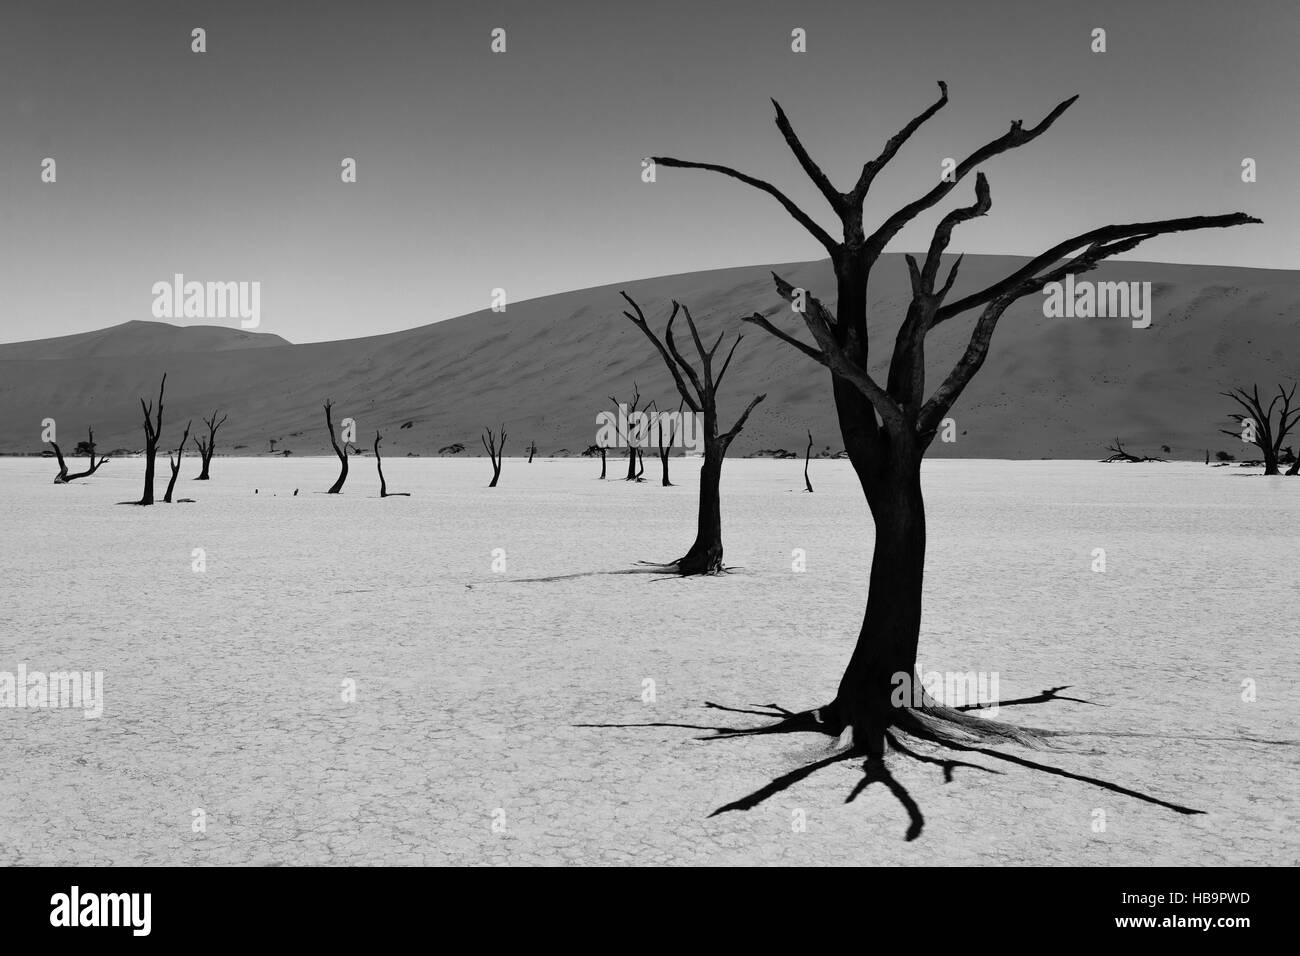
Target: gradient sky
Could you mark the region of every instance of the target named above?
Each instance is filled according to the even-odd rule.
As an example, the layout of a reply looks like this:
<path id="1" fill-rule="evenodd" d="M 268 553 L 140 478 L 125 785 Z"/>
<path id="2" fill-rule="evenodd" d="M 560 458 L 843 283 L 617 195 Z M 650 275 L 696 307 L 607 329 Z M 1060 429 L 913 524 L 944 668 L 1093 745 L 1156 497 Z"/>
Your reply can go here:
<path id="1" fill-rule="evenodd" d="M 948 81 L 951 100 L 877 180 L 867 210 L 879 216 L 931 187 L 943 156 L 960 158 L 1022 117 L 1029 126 L 1071 93 L 1082 98 L 1043 139 L 987 164 L 994 209 L 958 231 L 953 251 L 1029 254 L 1098 224 L 1242 210 L 1260 216 L 1266 225 L 1159 238 L 1142 246 L 1138 259 L 1300 269 L 1300 75 L 1296 45 L 1300 7 L 1294 0 L 1234 2 L 864 2 L 386 2 L 6 0 L 0 19 L 0 341 L 75 333 L 151 316 L 151 284 L 182 271 L 189 279 L 262 282 L 262 330 L 299 342 L 353 337 L 416 326 L 487 307 L 492 288 L 505 287 L 512 301 L 638 277 L 818 257 L 824 252 L 771 199 L 736 182 L 702 172 L 661 169 L 655 185 L 640 182 L 640 159 L 652 153 L 732 165 L 776 183 L 828 226 L 835 222 L 774 128 L 768 96 L 779 98 L 814 157 L 843 188 L 894 131 L 937 97 L 936 79 Z M 900 235 L 890 250 L 921 249 L 949 201 Z M 359 183 L 341 184 L 339 163 L 347 155 L 358 161 Z M 1258 160 L 1258 183 L 1242 184 L 1239 164 L 1246 155 Z M 207 28 L 208 53 L 190 53 L 190 29 Z M 491 54 L 489 32 L 506 28 L 509 52 Z M 789 51 L 794 26 L 808 30 L 808 53 Z M 39 181 L 44 156 L 57 159 L 58 183 Z M 1108 53 L 1090 52 L 1090 31 L 1108 31 Z M 974 177 L 953 195 L 968 204 Z"/>

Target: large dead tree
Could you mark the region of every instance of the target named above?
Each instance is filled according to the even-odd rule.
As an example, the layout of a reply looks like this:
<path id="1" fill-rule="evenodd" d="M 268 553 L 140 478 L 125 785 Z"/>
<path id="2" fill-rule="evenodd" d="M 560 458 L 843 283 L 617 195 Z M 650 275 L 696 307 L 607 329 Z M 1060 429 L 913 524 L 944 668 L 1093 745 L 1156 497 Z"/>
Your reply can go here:
<path id="1" fill-rule="evenodd" d="M 187 423 L 181 442 L 178 447 L 174 460 L 169 453 L 170 477 L 164 497 L 164 503 L 172 503 L 173 494 L 179 471 L 184 449 L 189 437 L 192 420 Z"/>
<path id="2" fill-rule="evenodd" d="M 405 496 L 409 497 L 411 493 L 391 493 L 387 491 L 386 483 L 382 469 L 382 463 L 379 449 L 382 436 L 377 429 L 373 448 L 377 466 L 378 476 L 380 480 L 381 486 L 380 490 L 381 498 L 385 498 L 389 496 Z"/>
<path id="3" fill-rule="evenodd" d="M 499 431 L 499 436 L 494 434 L 490 428 L 485 428 L 484 433 L 481 437 L 481 441 L 491 460 L 493 471 L 493 475 L 488 487 L 496 487 L 500 476 L 502 459 L 506 437 L 503 423 Z"/>
<path id="4" fill-rule="evenodd" d="M 991 187 L 982 171 L 975 176 L 974 202 L 943 214 L 923 255 L 905 256 L 911 283 L 910 302 L 900 319 L 886 381 L 880 384 L 870 370 L 867 308 L 870 273 L 891 240 L 909 223 L 939 203 L 988 160 L 1029 143 L 1045 133 L 1078 97 L 1067 98 L 1034 126 L 1015 120 L 1007 131 L 971 152 L 942 180 L 870 229 L 864 222 L 863 206 L 873 181 L 918 128 L 948 103 L 948 88 L 941 82 L 939 98 L 904 126 L 862 170 L 849 191 L 840 191 L 810 156 L 781 107 L 774 102 L 776 124 L 798 162 L 837 217 L 841 236 L 836 238 L 774 185 L 724 166 L 653 156 L 658 167 L 708 170 L 735 179 L 772 196 L 827 251 L 837 280 L 834 309 L 775 275 L 776 293 L 795 307 L 812 343 L 780 328 L 767 316 L 755 313 L 748 320 L 827 369 L 846 452 L 857 475 L 876 527 L 864 622 L 832 703 L 787 719 L 793 723 L 840 736 L 846 753 L 866 754 L 869 768 L 878 767 L 889 727 L 937 740 L 1033 739 L 1018 728 L 972 717 L 925 697 L 923 705 L 891 706 L 895 678 L 914 680 L 921 618 L 926 525 L 920 478 L 921 461 L 942 420 L 985 361 L 997 322 L 1013 302 L 1042 290 L 1048 283 L 1094 269 L 1099 263 L 1158 235 L 1259 222 L 1243 213 L 1102 226 L 1070 237 L 1031 259 L 994 284 L 949 300 L 962 261 L 958 257 L 941 277 L 944 255 L 955 227 L 990 211 Z M 976 317 L 964 352 L 934 391 L 926 394 L 926 337 L 932 329 L 969 313 Z"/>
<path id="5" fill-rule="evenodd" d="M 727 449 L 743 428 L 754 407 L 766 398 L 761 394 L 752 399 L 732 427 L 724 432 L 719 430 L 716 396 L 737 347 L 743 339 L 743 335 L 737 335 L 720 369 L 714 375 L 713 360 L 726 334 L 721 332 L 711 348 L 706 350 L 688 308 L 674 300 L 662 340 L 650 327 L 640 306 L 625 292 L 619 292 L 634 311 L 622 313 L 647 336 L 664 361 L 687 409 L 703 416 L 704 460 L 702 465 L 696 539 L 687 553 L 675 561 L 660 567 L 683 575 L 716 574 L 723 570 L 723 552 L 720 510 L 720 481 L 722 465 Z M 672 326 L 679 312 L 684 314 L 701 365 L 698 371 L 682 355 L 673 337 Z"/>
<path id="6" fill-rule="evenodd" d="M 62 484 L 92 475 L 109 459 L 103 456 L 96 461 L 93 427 L 89 427 L 86 445 L 89 453 L 89 468 L 84 471 L 70 474 L 59 446 L 56 442 L 51 441 L 59 466 L 59 471 L 54 480 L 54 484 Z"/>
<path id="7" fill-rule="evenodd" d="M 1300 418 L 1300 406 L 1292 410 L 1291 405 L 1296 390 L 1295 383 L 1289 393 L 1281 384 L 1266 409 L 1263 405 L 1257 385 L 1253 385 L 1250 394 L 1240 387 L 1221 394 L 1235 402 L 1245 410 L 1245 414 L 1235 413 L 1228 416 L 1240 426 L 1237 431 L 1221 430 L 1224 434 L 1240 439 L 1247 435 L 1251 436 L 1247 440 L 1258 446 L 1263 454 L 1266 475 L 1280 475 L 1279 460 L 1286 436 Z M 1277 420 L 1274 425 L 1273 415 L 1280 401 L 1281 406 Z M 1294 462 L 1286 474 L 1291 475 L 1298 473 Z"/>
<path id="8" fill-rule="evenodd" d="M 341 447 L 336 439 L 332 422 L 332 401 L 328 400 L 324 403 L 325 417 L 332 447 L 341 464 L 340 474 L 336 481 L 326 493 L 331 494 L 336 494 L 340 493 L 347 478 L 349 469 L 348 454 L 348 447 L 349 443 L 346 439 Z"/>
<path id="9" fill-rule="evenodd" d="M 218 421 L 217 416 L 218 410 L 214 410 L 211 417 L 202 420 L 208 429 L 208 435 L 206 440 L 200 435 L 196 435 L 196 444 L 201 457 L 201 471 L 195 480 L 210 480 L 209 470 L 215 447 L 215 436 L 218 429 L 228 419 L 228 414 L 222 416 Z"/>
<path id="10" fill-rule="evenodd" d="M 156 454 L 161 431 L 163 407 L 163 396 L 165 387 L 166 373 L 162 376 L 155 412 L 151 403 L 147 404 L 142 397 L 140 401 L 143 412 L 143 424 L 146 440 L 146 468 L 142 496 L 138 504 L 144 506 L 151 506 L 154 502 L 154 483 Z M 151 414 L 155 415 L 151 422 Z"/>

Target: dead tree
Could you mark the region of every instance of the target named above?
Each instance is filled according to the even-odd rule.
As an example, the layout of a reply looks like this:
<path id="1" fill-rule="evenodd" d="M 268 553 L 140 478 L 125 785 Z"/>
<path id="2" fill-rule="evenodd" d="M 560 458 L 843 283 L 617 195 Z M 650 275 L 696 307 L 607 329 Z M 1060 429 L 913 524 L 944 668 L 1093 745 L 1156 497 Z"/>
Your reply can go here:
<path id="1" fill-rule="evenodd" d="M 496 487 L 499 479 L 506 435 L 503 423 L 497 437 L 489 427 L 484 429 L 485 434 L 481 438 L 484 447 L 487 451 L 491 460 L 493 469 L 493 475 L 488 487 Z"/>
<path id="2" fill-rule="evenodd" d="M 325 417 L 332 447 L 335 453 L 340 458 L 341 468 L 340 475 L 328 491 L 328 494 L 339 494 L 348 476 L 349 464 L 347 455 L 349 442 L 345 440 L 341 448 L 336 439 L 332 423 L 332 401 L 328 400 L 324 403 Z"/>
<path id="3" fill-rule="evenodd" d="M 1067 98 L 1034 126 L 1015 120 L 1008 130 L 970 153 L 943 179 L 872 228 L 864 224 L 864 202 L 873 181 L 918 128 L 948 103 L 947 85 L 940 82 L 940 97 L 903 127 L 863 169 L 848 192 L 840 192 L 808 153 L 781 107 L 773 101 L 776 124 L 798 162 L 836 216 L 842 237 L 837 239 L 774 185 L 725 166 L 653 156 L 656 167 L 706 170 L 736 179 L 773 197 L 827 251 L 837 279 L 835 310 L 775 275 L 776 292 L 792 306 L 813 341 L 811 345 L 756 313 L 748 320 L 828 369 L 841 433 L 875 524 L 868 599 L 857 641 L 832 703 L 794 718 L 800 725 L 841 736 L 851 753 L 866 753 L 869 767 L 879 766 L 888 728 L 940 740 L 1030 739 L 1018 728 L 970 717 L 924 696 L 921 705 L 892 706 L 891 695 L 896 674 L 910 683 L 915 673 L 921 616 L 926 527 L 920 475 L 922 459 L 942 420 L 985 361 L 998 320 L 1014 302 L 1072 274 L 1083 273 L 1157 235 L 1259 222 L 1243 213 L 1102 226 L 1071 237 L 1032 258 L 992 285 L 948 301 L 961 263 L 960 257 L 939 277 L 954 227 L 987 213 L 992 205 L 989 182 L 981 171 L 975 176 L 974 203 L 945 213 L 922 257 L 905 256 L 911 283 L 911 299 L 900 320 L 886 381 L 877 383 L 868 354 L 868 281 L 884 250 L 906 225 L 939 203 L 988 160 L 1033 141 L 1048 130 L 1078 97 Z M 925 395 L 926 335 L 937 326 L 966 314 L 976 315 L 965 351 L 932 394 Z"/>
<path id="4" fill-rule="evenodd" d="M 598 446 L 602 463 L 601 475 L 598 477 L 602 480 L 606 479 L 607 449 L 603 444 Z"/>
<path id="5" fill-rule="evenodd" d="M 1132 463 L 1155 462 L 1164 462 L 1165 459 L 1147 456 L 1139 457 L 1128 453 L 1123 447 L 1118 436 L 1111 445 L 1105 449 L 1113 453 L 1109 457 L 1101 460 L 1104 464 L 1120 461 Z"/>
<path id="6" fill-rule="evenodd" d="M 88 440 L 85 444 L 88 446 L 90 466 L 87 470 L 76 473 L 69 473 L 65 461 L 58 444 L 54 440 L 50 442 L 54 450 L 59 466 L 59 473 L 54 480 L 54 484 L 62 484 L 93 475 L 109 458 L 103 456 L 96 461 L 93 427 L 88 429 Z"/>
<path id="7" fill-rule="evenodd" d="M 703 416 L 704 458 L 702 466 L 696 540 L 687 553 L 675 561 L 661 567 L 683 575 L 716 574 L 723 570 L 723 551 L 720 514 L 720 484 L 721 470 L 727 449 L 743 428 L 754 407 L 765 399 L 765 394 L 758 395 L 748 404 L 731 429 L 720 433 L 716 403 L 717 392 L 743 335 L 737 335 L 719 371 L 714 375 L 713 360 L 726 334 L 721 332 L 712 347 L 706 350 L 688 308 L 674 300 L 662 340 L 650 327 L 639 305 L 625 292 L 619 292 L 634 311 L 622 313 L 644 333 L 659 353 L 673 378 L 683 402 L 690 411 Z M 698 372 L 681 354 L 673 337 L 672 326 L 679 312 L 684 313 L 700 362 Z"/>
<path id="8" fill-rule="evenodd" d="M 683 404 L 679 402 L 677 417 L 669 431 L 667 443 L 664 442 L 663 427 L 664 414 L 657 414 L 658 434 L 657 447 L 661 465 L 662 476 L 661 483 L 664 488 L 673 486 L 669 478 L 669 459 L 673 443 L 676 439 Z"/>
<path id="9" fill-rule="evenodd" d="M 188 440 L 192 419 L 187 424 L 180 444 L 177 450 L 175 460 L 169 455 L 169 462 L 171 473 L 164 499 L 164 503 L 172 503 L 173 494 L 179 471 L 184 449 Z"/>
<path id="10" fill-rule="evenodd" d="M 152 408 L 152 403 L 147 404 L 142 397 L 140 401 L 144 416 L 144 426 L 146 441 L 146 465 L 144 485 L 141 499 L 137 504 L 147 506 L 154 504 L 154 482 L 156 453 L 161 431 L 163 406 L 163 396 L 165 387 L 166 373 L 161 378 L 156 411 Z M 151 422 L 151 413 L 154 418 Z"/>
<path id="11" fill-rule="evenodd" d="M 381 484 L 380 492 L 381 498 L 385 498 L 389 496 L 404 496 L 409 497 L 411 493 L 389 493 L 386 487 L 386 483 L 382 469 L 382 463 L 379 448 L 382 436 L 377 429 L 374 442 L 374 451 L 379 479 Z"/>
<path id="12" fill-rule="evenodd" d="M 529 451 L 528 463 L 531 464 L 537 448 L 535 440 L 530 442 L 528 451 Z"/>
<path id="13" fill-rule="evenodd" d="M 1262 404 L 1257 385 L 1253 385 L 1251 394 L 1239 387 L 1220 394 L 1238 403 L 1247 414 L 1234 413 L 1229 416 L 1242 428 L 1237 431 L 1220 429 L 1224 434 L 1251 442 L 1259 447 L 1263 455 L 1266 475 L 1280 475 L 1279 460 L 1285 437 L 1300 418 L 1300 406 L 1292 410 L 1291 403 L 1296 391 L 1295 383 L 1289 393 L 1280 384 L 1267 409 Z M 1273 420 L 1273 412 L 1280 401 L 1282 406 L 1275 426 Z M 1286 474 L 1293 475 L 1297 473 L 1294 462 Z M 1247 430 L 1247 421 L 1253 426 Z"/>
<path id="14" fill-rule="evenodd" d="M 204 418 L 203 423 L 208 427 L 208 436 L 206 440 L 200 435 L 196 435 L 196 444 L 201 457 L 201 471 L 195 480 L 209 480 L 210 461 L 213 456 L 215 447 L 215 436 L 218 429 L 228 419 L 228 414 L 217 420 L 217 410 L 213 411 L 211 418 Z"/>
<path id="15" fill-rule="evenodd" d="M 805 469 L 804 474 L 807 493 L 813 493 L 814 491 L 809 478 L 809 464 L 813 440 L 810 430 L 808 432 L 808 442 L 805 459 Z"/>
<path id="16" fill-rule="evenodd" d="M 618 430 L 617 438 L 624 442 L 628 450 L 627 471 L 624 481 L 636 481 L 637 464 L 636 444 L 633 440 L 630 424 L 632 416 L 636 414 L 641 398 L 638 385 L 634 380 L 634 395 L 626 413 L 627 427 Z M 617 418 L 621 423 L 623 417 L 621 413 L 622 407 L 615 396 L 610 396 L 610 400 L 614 405 Z"/>
<path id="17" fill-rule="evenodd" d="M 634 477 L 634 480 L 639 483 L 644 481 L 644 467 L 643 454 L 640 448 L 637 448 L 635 452 L 637 463 L 637 471 Z"/>

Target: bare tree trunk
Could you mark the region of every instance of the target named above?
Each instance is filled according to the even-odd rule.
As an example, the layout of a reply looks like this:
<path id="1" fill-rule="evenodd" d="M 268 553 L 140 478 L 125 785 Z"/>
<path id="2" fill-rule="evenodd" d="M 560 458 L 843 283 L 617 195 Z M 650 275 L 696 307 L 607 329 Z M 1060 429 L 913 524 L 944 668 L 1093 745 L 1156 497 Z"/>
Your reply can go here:
<path id="1" fill-rule="evenodd" d="M 175 460 L 169 455 L 169 462 L 171 470 L 171 474 L 164 498 L 164 503 L 172 503 L 173 494 L 179 471 L 184 448 L 188 440 L 192 419 L 186 426 L 181 443 L 178 447 Z"/>
<path id="2" fill-rule="evenodd" d="M 600 450 L 602 465 L 601 473 L 599 477 L 602 480 L 606 479 L 607 453 L 606 455 L 607 450 L 604 446 L 600 446 L 599 450 Z"/>
<path id="3" fill-rule="evenodd" d="M 340 475 L 328 491 L 327 494 L 337 494 L 341 492 L 347 477 L 349 468 L 347 449 L 349 443 L 345 440 L 341 448 L 336 440 L 332 423 L 332 402 L 328 399 L 324 404 L 325 415 L 331 444 L 335 453 L 340 458 L 341 468 Z"/>
<path id="4" fill-rule="evenodd" d="M 195 480 L 210 480 L 209 470 L 215 447 L 215 435 L 218 429 L 228 418 L 228 414 L 217 420 L 217 410 L 213 410 L 212 417 L 203 419 L 203 423 L 208 427 L 208 435 L 206 442 L 202 436 L 196 436 L 196 442 L 201 458 L 201 471 Z"/>
<path id="5" fill-rule="evenodd" d="M 535 441 L 530 442 L 529 451 L 528 464 L 531 464 L 537 448 Z"/>
<path id="6" fill-rule="evenodd" d="M 890 695 L 900 674 L 909 684 L 915 674 L 921 616 L 926 537 L 925 511 L 920 482 L 920 454 L 914 451 L 888 455 L 888 461 L 868 463 L 866 453 L 859 443 L 854 464 L 876 527 L 866 607 L 858 638 L 832 704 L 820 712 L 834 734 L 853 726 L 857 742 L 870 757 L 883 755 L 885 730 L 897 716 Z"/>
<path id="7" fill-rule="evenodd" d="M 726 447 L 722 441 L 717 439 L 706 439 L 703 462 L 700 474 L 700 485 L 697 515 L 697 536 L 686 554 L 676 562 L 679 573 L 685 575 L 696 574 L 713 575 L 723 570 L 723 548 L 721 531 L 720 486 L 721 473 Z"/>
<path id="8" fill-rule="evenodd" d="M 161 380 L 155 417 L 152 422 L 150 417 L 152 409 L 150 404 L 146 404 L 143 398 L 139 399 L 144 413 L 144 427 L 146 439 L 146 466 L 143 493 L 138 505 L 151 506 L 154 502 L 155 458 L 161 430 L 163 406 L 163 399 L 166 377 L 165 372 Z"/>
<path id="9" fill-rule="evenodd" d="M 386 483 L 382 469 L 382 462 L 379 448 L 382 436 L 377 429 L 374 442 L 374 451 L 379 479 L 381 484 L 380 492 L 381 498 L 385 498 L 389 496 L 405 496 L 409 497 L 411 493 L 388 493 Z"/>
<path id="10" fill-rule="evenodd" d="M 488 452 L 493 468 L 493 475 L 488 487 L 496 487 L 499 479 L 506 435 L 503 423 L 499 431 L 499 439 L 490 428 L 484 428 L 485 435 L 480 437 L 483 445 Z"/>
<path id="11" fill-rule="evenodd" d="M 814 490 L 809 479 L 809 462 L 813 441 L 810 430 L 808 432 L 808 444 L 805 459 L 805 469 L 804 474 L 807 493 L 813 493 Z"/>
<path id="12" fill-rule="evenodd" d="M 666 445 L 664 442 L 662 417 L 660 417 L 658 423 L 659 430 L 658 435 L 658 453 L 661 463 L 661 486 L 666 487 L 671 487 L 672 483 L 669 478 L 669 459 L 672 445 L 676 436 L 676 423 L 670 431 Z M 678 414 L 680 413 L 683 405 L 679 404 Z"/>

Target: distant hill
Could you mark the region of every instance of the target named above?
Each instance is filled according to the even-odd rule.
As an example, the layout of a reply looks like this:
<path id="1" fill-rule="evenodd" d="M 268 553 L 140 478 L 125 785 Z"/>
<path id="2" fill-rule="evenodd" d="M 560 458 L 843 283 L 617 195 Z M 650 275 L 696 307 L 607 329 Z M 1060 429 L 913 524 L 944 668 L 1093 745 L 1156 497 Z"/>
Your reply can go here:
<path id="1" fill-rule="evenodd" d="M 0 453 L 38 452 L 41 419 L 53 416 L 69 442 L 92 423 L 102 449 L 142 446 L 138 397 L 154 397 L 161 372 L 169 372 L 162 446 L 175 442 L 185 421 L 221 407 L 230 417 L 219 437 L 219 453 L 266 454 L 270 438 L 296 455 L 330 453 L 320 404 L 332 397 L 336 419 L 355 417 L 364 445 L 382 427 L 387 455 L 431 455 L 456 442 L 477 453 L 481 426 L 506 422 L 509 454 L 520 454 L 531 439 L 545 456 L 563 448 L 576 452 L 595 442 L 596 413 L 611 406 L 607 396 L 629 397 L 635 379 L 643 396 L 675 410 L 678 398 L 657 354 L 621 313 L 620 287 L 635 296 L 661 330 L 671 297 L 688 303 L 709 338 L 722 329 L 746 332 L 723 390 L 724 428 L 756 392 L 769 394 L 733 448 L 734 455 L 783 448 L 802 451 L 810 427 L 818 452 L 842 448 L 825 370 L 738 318 L 759 310 L 805 340 L 801 324 L 772 290 L 772 269 L 832 304 L 836 290 L 827 261 L 709 271 L 637 281 L 543 297 L 406 331 L 352 340 L 292 345 L 275 335 L 214 327 L 182 327 L 135 321 L 101 331 L 0 347 Z M 1300 272 L 1112 261 L 1087 279 L 1152 282 L 1156 310 L 1150 329 L 1135 330 L 1123 319 L 1047 319 L 1039 296 L 1021 301 L 1002 318 L 987 363 L 953 411 L 959 440 L 932 446 L 935 456 L 1098 458 L 1116 435 L 1134 452 L 1193 459 L 1220 448 L 1243 458 L 1244 446 L 1218 433 L 1232 407 L 1218 393 L 1230 385 L 1258 382 L 1265 391 L 1300 377 Z M 902 256 L 886 255 L 875 268 L 870 293 L 874 371 L 882 380 L 909 286 Z M 927 350 L 929 391 L 938 384 L 964 346 L 973 318 L 950 321 L 932 334 Z M 954 297 L 992 282 L 1025 261 L 1015 257 L 967 256 Z M 684 326 L 678 341 L 691 352 Z"/>
<path id="2" fill-rule="evenodd" d="M 95 331 L 39 340 L 0 345 L 0 360 L 32 359 L 65 359 L 223 351 L 289 345 L 288 341 L 277 335 L 217 326 L 177 326 L 155 321 L 130 321 L 118 325 Z"/>

